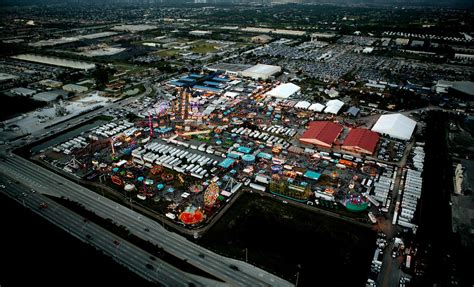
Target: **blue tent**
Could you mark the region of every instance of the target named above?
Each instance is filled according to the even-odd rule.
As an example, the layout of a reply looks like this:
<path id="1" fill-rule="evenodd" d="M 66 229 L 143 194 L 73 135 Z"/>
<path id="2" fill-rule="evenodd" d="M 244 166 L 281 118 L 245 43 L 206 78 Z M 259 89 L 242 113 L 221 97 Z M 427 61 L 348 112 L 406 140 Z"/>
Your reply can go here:
<path id="1" fill-rule="evenodd" d="M 235 161 L 235 160 L 231 158 L 227 158 L 225 159 L 220 163 L 219 164 L 220 167 L 225 168 L 229 168 Z"/>
<path id="2" fill-rule="evenodd" d="M 307 170 L 304 175 L 304 177 L 315 180 L 318 180 L 320 178 L 321 174 L 311 170 Z"/>

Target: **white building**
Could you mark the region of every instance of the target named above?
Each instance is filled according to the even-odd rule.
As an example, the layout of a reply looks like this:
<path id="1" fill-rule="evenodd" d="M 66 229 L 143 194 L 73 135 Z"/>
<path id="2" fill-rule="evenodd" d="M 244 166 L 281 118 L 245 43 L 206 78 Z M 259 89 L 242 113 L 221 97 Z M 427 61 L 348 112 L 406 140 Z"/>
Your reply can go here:
<path id="1" fill-rule="evenodd" d="M 456 60 L 473 61 L 474 59 L 474 55 L 468 54 L 455 53 L 454 57 Z"/>
<path id="2" fill-rule="evenodd" d="M 11 93 L 16 95 L 23 96 L 27 96 L 29 97 L 34 95 L 35 93 L 36 95 L 36 90 L 28 89 L 29 88 L 18 87 L 20 88 L 15 88 L 10 90 Z"/>
<path id="3" fill-rule="evenodd" d="M 71 92 L 79 93 L 83 93 L 88 91 L 88 88 L 84 86 L 73 84 L 67 84 L 62 87 L 64 91 Z"/>
<path id="4" fill-rule="evenodd" d="M 201 37 L 211 35 L 212 33 L 211 31 L 203 30 L 192 30 L 194 31 L 190 31 L 189 34 L 195 36 Z"/>
<path id="5" fill-rule="evenodd" d="M 261 64 L 257 64 L 241 72 L 242 76 L 244 77 L 248 77 L 254 79 L 260 79 L 265 80 L 278 73 L 282 71 L 280 66 Z"/>

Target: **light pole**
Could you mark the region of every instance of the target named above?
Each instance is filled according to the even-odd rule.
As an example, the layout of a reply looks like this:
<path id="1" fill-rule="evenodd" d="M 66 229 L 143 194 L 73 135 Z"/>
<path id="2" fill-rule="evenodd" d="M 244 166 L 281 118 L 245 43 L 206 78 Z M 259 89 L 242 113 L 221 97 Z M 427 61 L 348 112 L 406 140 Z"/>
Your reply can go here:
<path id="1" fill-rule="evenodd" d="M 247 264 L 248 261 L 248 249 L 246 246 L 245 251 L 245 260 Z"/>
<path id="2" fill-rule="evenodd" d="M 115 246 L 116 244 L 115 253 L 116 257 L 118 257 L 118 250 L 121 244 L 121 243 L 122 242 L 118 241 L 115 243 L 114 241 Z"/>
<path id="3" fill-rule="evenodd" d="M 296 278 L 295 287 L 299 286 L 298 285 L 299 277 L 299 270 L 296 274 Z"/>
<path id="4" fill-rule="evenodd" d="M 85 218 L 84 223 L 82 226 L 81 231 L 83 231 L 88 222 Z"/>

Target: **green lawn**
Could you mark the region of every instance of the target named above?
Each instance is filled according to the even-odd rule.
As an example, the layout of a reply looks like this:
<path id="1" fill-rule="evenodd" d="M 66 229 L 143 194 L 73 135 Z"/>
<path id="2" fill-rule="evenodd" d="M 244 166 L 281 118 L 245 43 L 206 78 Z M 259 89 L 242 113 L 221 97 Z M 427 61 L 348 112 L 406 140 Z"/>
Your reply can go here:
<path id="1" fill-rule="evenodd" d="M 210 43 L 204 42 L 199 42 L 191 48 L 191 51 L 197 53 L 203 54 L 215 52 L 217 49 L 213 46 L 215 45 Z"/>
<path id="2" fill-rule="evenodd" d="M 166 50 L 163 50 L 156 53 L 158 56 L 165 57 L 170 57 L 178 54 L 179 52 L 178 50 L 174 49 L 170 49 Z"/>

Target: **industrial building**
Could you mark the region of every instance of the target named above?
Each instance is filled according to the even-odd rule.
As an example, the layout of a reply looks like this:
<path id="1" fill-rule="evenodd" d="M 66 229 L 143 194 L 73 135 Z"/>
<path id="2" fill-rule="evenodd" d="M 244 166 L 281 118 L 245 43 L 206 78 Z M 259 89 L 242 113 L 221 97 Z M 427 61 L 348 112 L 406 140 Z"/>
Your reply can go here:
<path id="1" fill-rule="evenodd" d="M 35 94 L 36 94 L 36 90 L 20 87 L 19 88 L 15 88 L 10 90 L 11 93 L 15 95 L 31 97 L 32 96 Z"/>
<path id="2" fill-rule="evenodd" d="M 51 91 L 47 91 L 39 93 L 33 96 L 33 99 L 40 101 L 48 102 L 52 102 L 57 100 L 61 98 L 66 99 L 67 97 L 67 92 L 66 92 L 62 90 L 53 90 Z"/>
<path id="3" fill-rule="evenodd" d="M 194 31 L 190 31 L 189 34 L 195 36 L 202 37 L 207 36 L 212 34 L 212 32 L 207 30 L 192 30 Z"/>
<path id="4" fill-rule="evenodd" d="M 221 71 L 222 71 L 226 74 L 237 76 L 241 75 L 242 72 L 253 66 L 251 65 L 243 64 L 223 63 L 217 63 L 207 67 L 206 66 L 207 70 L 214 72 Z"/>
<path id="5" fill-rule="evenodd" d="M 375 151 L 378 142 L 380 138 L 379 134 L 366 129 L 360 128 L 355 128 L 350 131 L 343 144 L 341 149 L 345 150 L 358 153 L 362 153 L 372 155 Z"/>
<path id="6" fill-rule="evenodd" d="M 273 38 L 267 35 L 259 35 L 251 38 L 251 41 L 254 43 L 264 44 L 270 42 Z"/>
<path id="7" fill-rule="evenodd" d="M 39 82 L 39 84 L 40 84 L 47 87 L 54 88 L 60 88 L 63 84 L 62 82 L 54 80 L 48 79 L 46 79 Z"/>
<path id="8" fill-rule="evenodd" d="M 264 80 L 268 79 L 278 73 L 282 71 L 280 66 L 261 64 L 257 64 L 241 72 L 242 77 L 247 77 L 258 80 L 259 79 Z"/>
<path id="9" fill-rule="evenodd" d="M 396 139 L 405 140 L 409 140 L 413 133 L 416 126 L 416 121 L 409 118 L 402 114 L 392 114 L 388 115 L 382 115 L 375 124 L 371 130 L 375 132 L 389 136 Z"/>
<path id="10" fill-rule="evenodd" d="M 343 129 L 341 125 L 328 121 L 314 121 L 310 123 L 308 128 L 299 139 L 301 143 L 308 144 L 316 145 L 328 148 L 331 148 L 333 144 L 336 140 Z"/>
<path id="11" fill-rule="evenodd" d="M 88 91 L 88 88 L 84 86 L 73 84 L 67 84 L 63 86 L 63 90 L 68 92 L 83 93 Z"/>
<path id="12" fill-rule="evenodd" d="M 292 83 L 284 83 L 271 90 L 266 94 L 270 96 L 281 99 L 286 99 L 300 91 L 300 87 Z"/>

